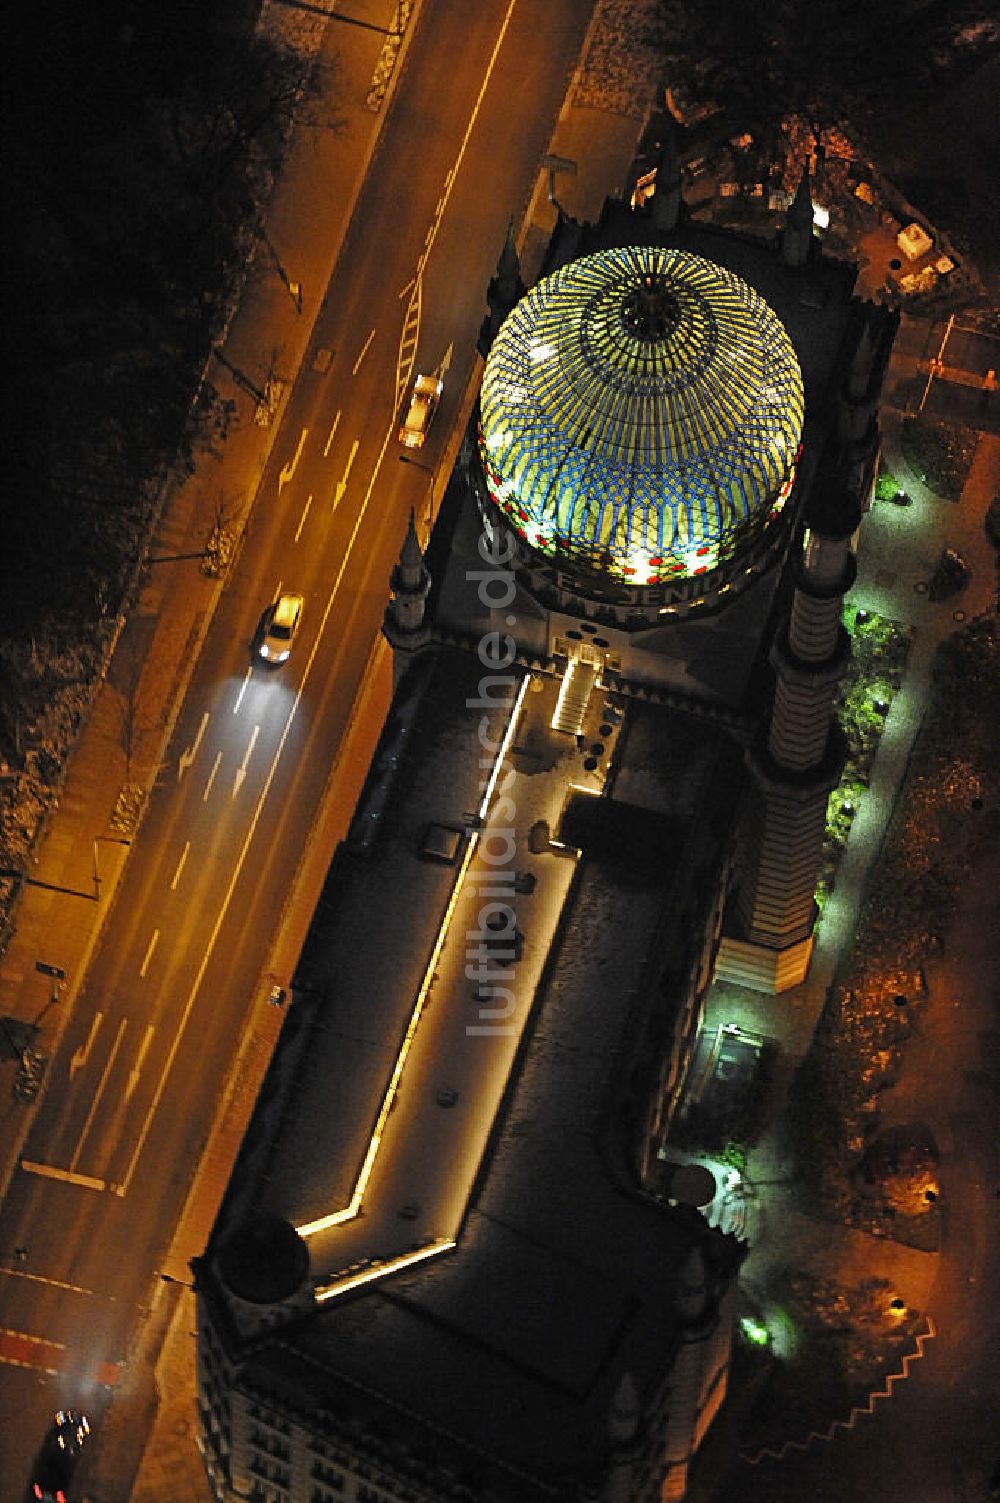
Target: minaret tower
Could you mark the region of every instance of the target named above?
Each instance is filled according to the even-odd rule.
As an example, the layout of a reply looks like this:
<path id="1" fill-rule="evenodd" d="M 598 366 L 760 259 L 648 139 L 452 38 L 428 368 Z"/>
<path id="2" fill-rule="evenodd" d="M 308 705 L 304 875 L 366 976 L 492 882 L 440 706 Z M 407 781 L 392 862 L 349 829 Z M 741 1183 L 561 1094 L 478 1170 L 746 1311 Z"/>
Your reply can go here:
<path id="1" fill-rule="evenodd" d="M 385 611 L 382 631 L 393 650 L 393 684 L 394 690 L 404 676 L 414 653 L 430 642 L 430 627 L 426 620 L 426 600 L 431 584 L 431 578 L 426 568 L 415 529 L 414 513 L 411 508 L 408 526 L 398 561 L 391 574 L 390 581 L 393 597 Z"/>
<path id="2" fill-rule="evenodd" d="M 766 733 L 747 755 L 753 785 L 745 859 L 742 874 L 719 953 L 715 975 L 762 991 L 781 992 L 804 979 L 810 958 L 815 917 L 814 892 L 823 844 L 828 796 L 839 780 L 844 758 L 843 738 L 833 714 L 837 686 L 850 654 L 849 637 L 841 623 L 844 595 L 853 583 L 857 570 L 851 544 L 862 514 L 861 502 L 850 494 L 843 469 L 838 464 L 815 486 L 808 505 L 802 553 L 798 560 L 791 612 L 770 650 L 776 681 L 772 711 Z"/>

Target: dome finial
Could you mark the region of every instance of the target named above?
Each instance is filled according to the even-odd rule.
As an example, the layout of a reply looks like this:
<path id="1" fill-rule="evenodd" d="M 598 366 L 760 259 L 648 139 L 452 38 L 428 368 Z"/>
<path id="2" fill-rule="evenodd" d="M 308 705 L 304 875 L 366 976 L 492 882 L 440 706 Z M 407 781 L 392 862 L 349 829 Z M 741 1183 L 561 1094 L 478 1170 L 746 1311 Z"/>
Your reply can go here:
<path id="1" fill-rule="evenodd" d="M 638 339 L 650 343 L 662 342 L 678 324 L 680 313 L 678 300 L 667 279 L 652 272 L 646 272 L 626 294 L 622 303 L 622 314 L 627 330 Z"/>

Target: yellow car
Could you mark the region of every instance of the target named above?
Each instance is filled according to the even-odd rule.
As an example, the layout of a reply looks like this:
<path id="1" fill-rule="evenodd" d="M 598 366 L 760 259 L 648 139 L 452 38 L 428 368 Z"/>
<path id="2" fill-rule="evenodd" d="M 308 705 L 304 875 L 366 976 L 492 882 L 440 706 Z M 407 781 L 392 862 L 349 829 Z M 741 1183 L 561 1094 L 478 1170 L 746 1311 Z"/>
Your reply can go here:
<path id="1" fill-rule="evenodd" d="M 266 662 L 277 665 L 287 660 L 300 625 L 304 603 L 302 595 L 291 593 L 284 593 L 264 611 L 259 624 L 256 639 L 257 655 Z"/>
<path id="2" fill-rule="evenodd" d="M 407 413 L 398 435 L 399 442 L 409 448 L 418 448 L 423 445 L 433 421 L 443 390 L 443 381 L 436 376 L 418 375 L 414 384 Z"/>

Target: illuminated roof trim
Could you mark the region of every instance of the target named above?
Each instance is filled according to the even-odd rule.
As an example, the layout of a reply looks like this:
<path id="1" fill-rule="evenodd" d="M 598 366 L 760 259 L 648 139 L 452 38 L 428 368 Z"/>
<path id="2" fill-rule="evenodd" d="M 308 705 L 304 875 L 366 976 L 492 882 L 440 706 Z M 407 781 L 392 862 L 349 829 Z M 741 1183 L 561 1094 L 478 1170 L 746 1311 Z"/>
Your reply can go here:
<path id="1" fill-rule="evenodd" d="M 470 830 L 466 851 L 451 892 L 383 1097 L 359 1174 L 349 1201 L 321 1216 L 295 1226 L 295 1231 L 304 1241 L 356 1218 L 362 1211 L 371 1176 L 385 1136 L 387 1124 L 402 1082 L 406 1062 L 419 1026 L 457 906 L 480 839 L 480 828 Z M 443 1236 L 426 1245 L 365 1262 L 363 1269 L 354 1265 L 336 1272 L 317 1283 L 313 1292 L 320 1303 L 455 1248 L 457 1238 Z M 499 776 L 516 733 L 526 695 L 534 677 L 529 673 L 523 677 L 479 804 L 477 817 L 485 830 Z"/>

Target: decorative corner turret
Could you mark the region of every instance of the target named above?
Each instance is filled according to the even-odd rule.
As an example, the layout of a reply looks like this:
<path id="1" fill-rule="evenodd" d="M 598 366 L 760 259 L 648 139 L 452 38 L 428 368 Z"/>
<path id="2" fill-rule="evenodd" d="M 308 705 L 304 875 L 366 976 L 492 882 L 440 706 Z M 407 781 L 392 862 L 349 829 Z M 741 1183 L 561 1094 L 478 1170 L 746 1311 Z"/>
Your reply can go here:
<path id="1" fill-rule="evenodd" d="M 634 1497 L 639 1464 L 642 1455 L 641 1434 L 641 1410 L 635 1383 L 631 1373 L 627 1371 L 622 1374 L 609 1409 L 607 1419 L 608 1436 L 611 1444 L 606 1480 L 601 1496 L 605 1503 L 630 1503 Z"/>
<path id="2" fill-rule="evenodd" d="M 398 561 L 390 577 L 392 597 L 385 611 L 382 630 L 393 651 L 393 669 L 394 689 L 403 676 L 412 655 L 430 641 L 430 627 L 426 619 L 426 601 L 431 585 L 431 577 L 426 568 L 416 531 L 414 513 L 411 509 L 406 533 Z"/>
<path id="3" fill-rule="evenodd" d="M 787 211 L 784 229 L 781 234 L 781 257 L 787 266 L 801 266 L 806 264 L 814 254 L 817 243 L 813 227 L 813 209 L 809 165 L 807 159 L 794 197 Z"/>
<path id="4" fill-rule="evenodd" d="M 651 222 L 656 232 L 665 233 L 674 230 L 683 217 L 684 205 L 682 193 L 682 173 L 675 132 L 672 127 L 666 131 L 657 162 L 656 173 L 656 189 L 651 202 Z"/>
<path id="5" fill-rule="evenodd" d="M 513 218 L 508 223 L 507 236 L 497 264 L 496 272 L 490 282 L 487 291 L 487 301 L 490 310 L 481 327 L 477 344 L 478 352 L 485 358 L 502 323 L 526 292 L 515 242 Z"/>

